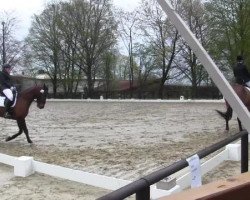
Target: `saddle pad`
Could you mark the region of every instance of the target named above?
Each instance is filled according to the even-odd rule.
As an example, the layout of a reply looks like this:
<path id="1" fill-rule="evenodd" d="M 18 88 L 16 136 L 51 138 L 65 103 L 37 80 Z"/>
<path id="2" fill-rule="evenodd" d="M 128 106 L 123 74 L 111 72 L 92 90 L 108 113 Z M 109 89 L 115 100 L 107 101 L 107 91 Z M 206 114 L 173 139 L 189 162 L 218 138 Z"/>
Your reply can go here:
<path id="1" fill-rule="evenodd" d="M 0 107 L 4 107 L 4 102 L 6 97 L 4 96 L 0 96 Z M 10 107 L 14 107 L 16 103 L 16 97 L 15 100 L 12 106 Z"/>

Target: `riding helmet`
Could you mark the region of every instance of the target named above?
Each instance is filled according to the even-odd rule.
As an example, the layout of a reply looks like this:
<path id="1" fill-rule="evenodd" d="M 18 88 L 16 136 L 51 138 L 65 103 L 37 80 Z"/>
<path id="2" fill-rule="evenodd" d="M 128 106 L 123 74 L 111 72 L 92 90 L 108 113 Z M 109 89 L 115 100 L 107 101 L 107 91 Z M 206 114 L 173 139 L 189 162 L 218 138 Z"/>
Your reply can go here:
<path id="1" fill-rule="evenodd" d="M 236 61 L 240 61 L 244 60 L 242 56 L 240 55 L 238 55 L 236 59 L 238 60 Z"/>

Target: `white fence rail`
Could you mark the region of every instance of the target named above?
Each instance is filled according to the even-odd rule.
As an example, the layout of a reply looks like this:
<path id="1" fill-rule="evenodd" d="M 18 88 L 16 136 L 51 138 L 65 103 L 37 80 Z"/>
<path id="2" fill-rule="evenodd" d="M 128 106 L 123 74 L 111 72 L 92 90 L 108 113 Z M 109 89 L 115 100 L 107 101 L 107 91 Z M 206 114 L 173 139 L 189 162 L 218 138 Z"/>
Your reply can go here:
<path id="1" fill-rule="evenodd" d="M 115 190 L 128 184 L 132 182 L 131 181 L 119 179 L 102 175 L 95 174 L 82 171 L 45 163 L 36 161 L 31 157 L 21 156 L 23 157 L 16 157 L 3 154 L 0 154 L 0 163 L 6 164 L 14 167 L 14 176 L 26 177 L 36 172 L 41 173 L 55 177 L 73 181 L 93 186 L 98 187 L 109 190 Z M 224 150 L 212 158 L 205 162 L 201 165 L 202 175 L 206 174 L 208 172 L 217 166 L 225 160 L 229 160 L 240 161 L 241 156 L 240 152 L 241 144 L 228 144 Z M 181 171 L 183 175 L 177 175 L 176 179 L 176 183 L 170 190 L 157 189 L 155 185 L 151 185 L 151 193 L 152 199 L 156 199 L 177 192 L 186 188 L 190 186 L 191 180 L 190 173 L 187 168 Z M 164 184 L 169 184 L 167 183 L 161 182 Z"/>

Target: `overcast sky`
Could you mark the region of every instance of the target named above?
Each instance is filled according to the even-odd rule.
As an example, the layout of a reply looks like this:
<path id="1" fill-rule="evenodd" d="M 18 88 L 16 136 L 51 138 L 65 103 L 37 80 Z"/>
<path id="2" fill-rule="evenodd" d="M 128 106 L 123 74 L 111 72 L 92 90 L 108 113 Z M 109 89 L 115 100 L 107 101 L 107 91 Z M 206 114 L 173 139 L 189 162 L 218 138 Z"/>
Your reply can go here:
<path id="1" fill-rule="evenodd" d="M 45 4 L 51 1 L 52 0 L 0 0 L 0 8 L 1 12 L 4 11 L 12 13 L 13 12 L 19 23 L 18 24 L 17 37 L 18 39 L 22 39 L 24 37 L 28 34 L 28 30 L 30 26 L 31 20 L 31 16 L 34 14 L 39 14 L 43 9 Z M 113 0 L 114 5 L 118 7 L 122 8 L 126 10 L 133 10 L 138 4 L 140 0 Z"/>

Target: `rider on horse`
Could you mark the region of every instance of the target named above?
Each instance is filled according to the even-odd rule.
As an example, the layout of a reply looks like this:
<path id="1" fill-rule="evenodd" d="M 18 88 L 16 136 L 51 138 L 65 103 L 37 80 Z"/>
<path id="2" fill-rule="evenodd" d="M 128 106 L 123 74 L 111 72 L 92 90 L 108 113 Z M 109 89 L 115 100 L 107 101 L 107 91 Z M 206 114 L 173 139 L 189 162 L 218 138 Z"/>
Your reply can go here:
<path id="1" fill-rule="evenodd" d="M 11 118 L 10 109 L 11 106 L 13 102 L 13 93 L 12 91 L 14 87 L 13 86 L 12 81 L 10 75 L 10 73 L 12 69 L 10 64 L 4 64 L 2 67 L 2 71 L 0 73 L 0 87 L 1 91 L 6 97 L 4 104 L 5 108 L 5 113 L 4 117 L 7 118 Z"/>
<path id="2" fill-rule="evenodd" d="M 234 66 L 233 71 L 235 78 L 235 82 L 241 85 L 247 85 L 245 86 L 250 87 L 250 75 L 245 64 L 244 65 L 244 60 L 242 56 L 237 56 L 237 63 L 235 67 Z"/>

